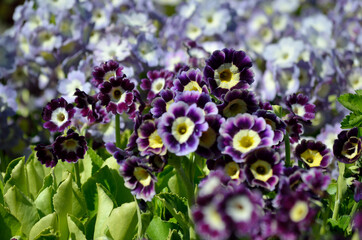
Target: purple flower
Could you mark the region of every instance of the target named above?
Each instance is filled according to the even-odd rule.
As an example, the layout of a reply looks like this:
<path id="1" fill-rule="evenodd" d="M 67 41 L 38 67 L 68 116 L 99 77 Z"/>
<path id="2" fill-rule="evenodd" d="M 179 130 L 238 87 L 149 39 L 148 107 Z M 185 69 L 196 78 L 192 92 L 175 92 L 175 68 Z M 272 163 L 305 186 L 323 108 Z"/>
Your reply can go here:
<path id="1" fill-rule="evenodd" d="M 361 138 L 358 137 L 358 128 L 353 128 L 349 130 L 344 130 L 338 134 L 338 138 L 334 141 L 333 150 L 334 155 L 337 159 L 339 161 L 345 163 L 354 163 L 360 158 L 362 150 L 362 143 Z"/>
<path id="2" fill-rule="evenodd" d="M 249 57 L 242 51 L 236 51 L 233 49 L 228 49 L 224 48 L 226 49 L 214 51 L 210 58 L 206 61 L 206 65 L 204 69 L 204 75 L 213 94 L 219 98 L 224 94 L 230 90 L 235 89 L 243 89 L 248 88 L 253 81 L 253 73 L 250 68 L 252 67 L 252 63 Z"/>
<path id="3" fill-rule="evenodd" d="M 206 163 L 209 170 L 223 170 L 225 175 L 230 177 L 232 181 L 243 182 L 245 181 L 245 175 L 244 168 L 241 163 L 237 163 L 230 157 L 226 155 L 219 158 L 215 160 L 208 159 Z"/>
<path id="4" fill-rule="evenodd" d="M 107 112 L 111 112 L 114 114 L 122 114 L 123 112 L 128 113 L 132 113 L 136 110 L 134 101 L 135 93 L 134 88 L 135 88 L 134 84 L 127 77 L 126 79 L 124 74 L 122 77 L 111 77 L 109 82 L 104 82 L 100 87 L 100 92 L 97 98 L 101 101 L 101 105 L 106 106 Z"/>
<path id="5" fill-rule="evenodd" d="M 354 183 L 355 188 L 354 199 L 357 203 L 358 202 L 362 200 L 362 183 L 359 181 L 355 180 Z"/>
<path id="6" fill-rule="evenodd" d="M 232 157 L 234 161 L 239 162 L 245 162 L 245 156 L 252 151 L 259 148 L 264 147 L 272 146 L 273 143 L 274 133 L 270 126 L 266 123 L 264 119 L 256 116 L 247 113 L 243 114 L 239 114 L 226 120 L 220 127 L 220 136 L 218 139 L 218 145 L 222 153 L 224 153 Z"/>
<path id="7" fill-rule="evenodd" d="M 54 151 L 58 158 L 62 160 L 62 161 L 73 162 L 77 162 L 79 158 L 80 159 L 84 158 L 84 156 L 88 148 L 87 147 L 87 143 L 84 136 L 81 136 L 77 133 L 72 130 L 67 131 L 67 136 L 58 136 L 53 144 Z"/>
<path id="8" fill-rule="evenodd" d="M 285 122 L 272 112 L 265 110 L 260 109 L 254 114 L 259 117 L 263 117 L 268 125 L 270 125 L 272 129 L 274 132 L 273 144 L 275 145 L 279 143 L 283 140 L 285 132 L 286 132 L 286 126 Z"/>
<path id="9" fill-rule="evenodd" d="M 167 89 L 160 92 L 160 97 L 156 97 L 152 102 L 151 105 L 152 107 L 150 111 L 155 118 L 158 118 L 162 116 L 162 114 L 166 112 L 171 104 L 174 103 L 175 94 L 176 93 L 168 89 Z"/>
<path id="10" fill-rule="evenodd" d="M 124 75 L 123 71 L 122 73 L 123 67 L 119 65 L 116 61 L 112 60 L 103 63 L 99 66 L 94 67 L 92 74 L 93 77 L 92 82 L 94 85 L 98 87 L 102 83 L 110 81 L 110 78 L 122 77 Z"/>
<path id="11" fill-rule="evenodd" d="M 301 177 L 303 181 L 300 188 L 305 190 L 306 191 L 310 190 L 312 193 L 318 196 L 322 196 L 324 191 L 326 190 L 330 182 L 331 178 L 329 175 L 325 175 L 323 174 L 323 170 L 315 168 L 310 168 L 307 172 L 303 173 Z"/>
<path id="12" fill-rule="evenodd" d="M 201 93 L 202 92 L 208 94 L 209 92 L 206 83 L 203 79 L 203 75 L 201 71 L 198 69 L 189 69 L 191 70 L 181 72 L 177 78 L 174 82 L 174 84 L 171 90 L 176 91 L 182 92 L 187 91 L 196 91 Z"/>
<path id="13" fill-rule="evenodd" d="M 359 237 L 361 237 L 362 235 L 362 211 L 360 211 L 356 213 L 353 220 L 353 226 L 356 231 L 358 231 Z"/>
<path id="14" fill-rule="evenodd" d="M 300 162 L 301 161 L 307 168 L 317 167 L 322 168 L 326 168 L 329 164 L 331 160 L 332 157 L 329 149 L 323 143 L 318 141 L 316 142 L 312 140 L 308 140 L 303 139 L 300 144 L 297 145 L 295 151 L 296 156 Z"/>
<path id="15" fill-rule="evenodd" d="M 159 70 L 155 70 L 153 71 L 148 71 L 147 74 L 147 78 L 141 80 L 141 84 L 140 85 L 141 89 L 148 92 L 147 97 L 149 101 L 153 100 L 156 96 L 158 96 L 161 91 L 161 90 L 172 87 L 173 83 L 174 73 L 166 70 L 162 70 L 158 71 Z"/>
<path id="16" fill-rule="evenodd" d="M 37 152 L 36 155 L 39 161 L 47 167 L 53 167 L 57 165 L 58 160 L 57 156 L 56 156 L 52 146 L 50 145 L 47 146 L 40 144 L 36 146 L 34 150 Z"/>
<path id="17" fill-rule="evenodd" d="M 280 160 L 279 154 L 273 150 L 268 148 L 265 148 L 256 150 L 249 154 L 246 158 L 246 165 L 245 169 L 246 177 L 249 183 L 252 187 L 256 186 L 260 186 L 269 190 L 273 191 L 276 185 L 279 181 L 279 178 L 281 174 L 283 169 L 282 164 Z"/>
<path id="18" fill-rule="evenodd" d="M 253 92 L 246 90 L 235 89 L 226 93 L 223 98 L 225 100 L 222 104 L 218 106 L 220 113 L 227 118 L 229 117 L 233 117 L 240 113 L 249 113 L 251 114 L 255 112 L 259 108 L 259 104 L 255 94 Z"/>
<path id="19" fill-rule="evenodd" d="M 196 153 L 203 157 L 207 159 L 215 159 L 221 155 L 221 153 L 217 145 L 217 139 L 219 135 L 219 131 L 221 124 L 226 120 L 219 115 L 217 114 L 215 115 L 206 115 L 204 120 L 208 123 L 209 127 L 206 131 L 202 132 L 199 143 Z"/>
<path id="20" fill-rule="evenodd" d="M 144 120 L 138 129 L 137 128 L 138 133 L 138 137 L 136 141 L 137 143 L 138 149 L 140 153 L 142 156 L 154 154 L 159 155 L 165 155 L 167 151 L 167 149 L 158 133 L 157 128 L 157 126 L 158 120 L 145 120 L 145 122 Z"/>
<path id="21" fill-rule="evenodd" d="M 286 131 L 288 132 L 290 141 L 292 143 L 296 143 L 299 141 L 300 137 L 304 132 L 304 128 L 302 123 L 300 123 L 296 117 L 292 117 L 292 118 L 285 120 L 286 125 Z"/>
<path id="22" fill-rule="evenodd" d="M 156 192 L 155 191 L 155 183 L 157 180 L 155 176 L 152 173 L 151 169 L 142 158 L 134 157 L 136 156 L 131 156 L 121 163 L 120 169 L 120 173 L 123 178 L 125 182 L 125 186 L 130 189 L 132 194 L 136 196 L 137 199 L 142 199 L 146 201 L 151 201 Z"/>
<path id="23" fill-rule="evenodd" d="M 176 103 L 171 104 L 168 111 L 163 114 L 158 124 L 158 132 L 161 137 L 163 142 L 169 151 L 176 154 L 178 156 L 182 156 L 192 152 L 196 151 L 199 143 L 199 137 L 203 134 L 201 133 L 208 129 L 208 124 L 205 120 L 204 111 L 196 106 L 196 104 L 192 104 L 190 107 L 187 103 L 181 101 Z"/>
<path id="24" fill-rule="evenodd" d="M 68 104 L 68 103 L 65 99 L 61 97 L 61 98 L 51 100 L 43 109 L 42 116 L 44 121 L 47 121 L 43 124 L 44 128 L 48 129 L 52 132 L 59 131 L 57 132 L 62 132 L 67 127 L 71 124 L 71 120 L 74 115 L 75 111 L 72 104 Z"/>
<path id="25" fill-rule="evenodd" d="M 315 105 L 308 102 L 309 101 L 308 97 L 302 94 L 297 94 L 293 93 L 295 94 L 289 95 L 286 99 L 286 105 L 289 111 L 291 112 L 292 116 L 303 121 L 308 121 L 314 119 L 315 115 Z"/>
<path id="26" fill-rule="evenodd" d="M 218 114 L 218 109 L 215 103 L 214 103 L 209 95 L 203 92 L 191 91 L 187 91 L 181 93 L 176 96 L 175 101 L 175 102 L 182 101 L 188 104 L 189 105 L 191 105 L 195 103 L 198 107 L 204 110 L 206 116 L 207 115 L 213 115 Z"/>
<path id="27" fill-rule="evenodd" d="M 125 160 L 133 155 L 133 152 L 125 150 L 119 149 L 121 148 L 116 147 L 114 143 L 109 143 L 111 142 L 107 143 L 106 142 L 105 146 L 108 152 L 112 154 L 113 156 L 117 161 L 120 164 Z"/>

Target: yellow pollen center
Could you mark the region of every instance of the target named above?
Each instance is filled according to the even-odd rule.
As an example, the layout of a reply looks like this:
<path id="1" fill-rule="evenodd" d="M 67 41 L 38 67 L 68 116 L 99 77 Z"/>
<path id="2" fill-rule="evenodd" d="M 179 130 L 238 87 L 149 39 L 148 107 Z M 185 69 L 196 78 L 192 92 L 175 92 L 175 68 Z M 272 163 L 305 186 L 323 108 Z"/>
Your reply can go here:
<path id="1" fill-rule="evenodd" d="M 149 146 L 152 148 L 161 148 L 163 147 L 163 143 L 161 138 L 158 134 L 157 130 L 155 130 L 149 137 Z"/>
<path id="2" fill-rule="evenodd" d="M 187 117 L 178 117 L 174 122 L 171 129 L 172 133 L 172 134 L 179 143 L 183 143 L 187 141 L 192 134 L 193 134 L 195 125 L 191 119 Z"/>
<path id="3" fill-rule="evenodd" d="M 297 201 L 294 205 L 290 211 L 290 214 L 289 214 L 292 221 L 297 222 L 299 222 L 303 220 L 307 215 L 309 211 L 307 203 L 303 201 Z"/>
<path id="4" fill-rule="evenodd" d="M 258 133 L 252 130 L 246 129 L 242 129 L 244 130 L 240 130 L 233 138 L 233 147 L 237 150 L 243 153 L 249 152 L 257 147 L 261 141 L 260 137 L 259 137 Z"/>
<path id="5" fill-rule="evenodd" d="M 234 162 L 230 162 L 226 164 L 224 168 L 225 173 L 231 177 L 231 179 L 237 179 L 239 178 L 240 168 L 238 164 Z"/>
<path id="6" fill-rule="evenodd" d="M 57 116 L 58 121 L 63 122 L 65 119 L 65 115 L 62 113 L 58 113 Z"/>
<path id="7" fill-rule="evenodd" d="M 151 181 L 151 177 L 147 170 L 141 167 L 136 167 L 134 170 L 133 174 L 140 183 L 145 187 L 149 185 L 150 185 Z"/>
<path id="8" fill-rule="evenodd" d="M 201 138 L 200 136 L 200 140 L 199 145 L 206 148 L 210 148 L 215 142 L 216 140 L 216 136 L 217 136 L 215 131 L 210 127 L 207 131 L 203 132 Z"/>
<path id="9" fill-rule="evenodd" d="M 108 80 L 112 77 L 116 77 L 116 75 L 115 71 L 110 71 L 105 74 L 103 79 L 105 80 L 103 81 L 110 81 Z"/>
<path id="10" fill-rule="evenodd" d="M 349 141 L 345 143 L 342 151 L 341 154 L 347 158 L 352 159 L 356 157 L 359 154 L 358 143 L 359 140 L 355 137 L 351 137 L 350 139 L 355 138 L 357 142 L 353 142 Z M 351 147 L 349 148 L 345 147 L 346 145 L 347 144 L 351 144 Z"/>
<path id="11" fill-rule="evenodd" d="M 310 167 L 316 167 L 320 166 L 320 164 L 323 158 L 323 156 L 316 150 L 307 149 L 307 150 L 302 153 L 301 156 L 302 160 Z"/>
<path id="12" fill-rule="evenodd" d="M 247 105 L 246 104 L 243 100 L 239 99 L 235 99 L 228 103 L 228 105 L 224 108 L 223 112 L 224 116 L 230 118 L 228 117 L 233 117 L 240 113 L 246 113 L 247 109 Z"/>
<path id="13" fill-rule="evenodd" d="M 269 178 L 273 176 L 273 171 L 270 164 L 267 162 L 263 160 L 258 160 L 250 166 L 250 169 L 255 179 L 257 179 L 266 182 Z"/>
<path id="14" fill-rule="evenodd" d="M 73 139 L 68 139 L 64 141 L 63 146 L 68 152 L 72 152 L 75 151 L 78 145 L 77 141 Z"/>
<path id="15" fill-rule="evenodd" d="M 184 91 L 195 91 L 202 92 L 202 89 L 196 81 L 191 81 L 185 86 L 184 87 Z"/>
<path id="16" fill-rule="evenodd" d="M 232 78 L 233 74 L 232 73 L 229 69 L 226 69 L 220 73 L 220 80 L 223 81 L 229 82 Z"/>

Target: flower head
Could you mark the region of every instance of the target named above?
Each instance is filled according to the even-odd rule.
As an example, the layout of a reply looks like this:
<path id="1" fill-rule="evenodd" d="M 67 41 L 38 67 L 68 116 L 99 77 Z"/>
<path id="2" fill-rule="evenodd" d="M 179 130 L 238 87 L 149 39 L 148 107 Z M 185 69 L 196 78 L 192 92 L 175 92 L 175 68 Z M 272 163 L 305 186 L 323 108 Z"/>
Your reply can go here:
<path id="1" fill-rule="evenodd" d="M 249 113 L 251 114 L 255 112 L 259 108 L 259 104 L 255 94 L 251 91 L 238 89 L 235 89 L 228 92 L 224 95 L 224 102 L 218 106 L 220 113 L 227 118 L 229 117 L 233 117 L 240 113 Z"/>
<path id="2" fill-rule="evenodd" d="M 37 145 L 34 150 L 37 152 L 36 155 L 39 161 L 47 167 L 53 167 L 57 165 L 58 160 L 57 156 L 56 156 L 52 146 L 50 145 L 48 146 L 40 144 L 41 145 Z"/>
<path id="3" fill-rule="evenodd" d="M 77 133 L 72 130 L 67 131 L 67 136 L 58 136 L 53 144 L 54 151 L 58 158 L 62 160 L 62 161 L 73 162 L 77 162 L 79 158 L 80 159 L 84 158 L 84 156 L 88 148 L 87 147 L 87 143 L 84 136 L 81 136 Z"/>
<path id="4" fill-rule="evenodd" d="M 198 69 L 189 69 L 191 70 L 181 72 L 175 81 L 173 87 L 170 89 L 172 90 L 181 92 L 186 91 L 192 91 L 203 92 L 207 94 L 209 92 L 206 84 L 204 80 L 203 81 L 203 76 L 202 72 Z"/>
<path id="5" fill-rule="evenodd" d="M 326 145 L 321 142 L 318 141 L 316 142 L 312 140 L 307 140 L 303 139 L 300 144 L 297 145 L 295 151 L 297 158 L 308 168 L 317 167 L 322 168 L 326 168 L 329 164 L 332 157 L 329 149 L 327 149 Z"/>
<path id="6" fill-rule="evenodd" d="M 143 156 L 152 154 L 161 155 L 165 155 L 167 151 L 167 149 L 162 140 L 159 134 L 158 135 L 157 126 L 158 120 L 154 120 L 150 119 L 151 120 L 146 120 L 142 122 L 142 123 L 138 129 L 138 137 L 136 141 L 137 142 L 138 150 L 139 150 L 141 155 Z"/>
<path id="7" fill-rule="evenodd" d="M 243 89 L 248 88 L 253 81 L 253 73 L 251 70 L 252 63 L 249 57 L 242 51 L 236 51 L 233 49 L 228 49 L 224 48 L 226 49 L 214 51 L 210 58 L 206 61 L 206 65 L 204 70 L 204 74 L 207 81 L 212 92 L 215 96 L 219 98 L 228 91 L 234 89 Z"/>
<path id="8" fill-rule="evenodd" d="M 112 60 L 103 63 L 99 66 L 94 67 L 92 74 L 93 77 L 92 82 L 95 86 L 98 86 L 104 82 L 109 82 L 111 77 L 116 78 L 117 76 L 121 77 L 125 74 L 122 72 L 123 68 L 123 67 L 119 65 L 116 61 Z"/>
<path id="9" fill-rule="evenodd" d="M 157 97 L 162 90 L 168 88 L 172 87 L 173 83 L 172 81 L 174 77 L 174 73 L 166 70 L 157 71 L 159 70 L 154 70 L 152 71 L 147 72 L 147 78 L 141 80 L 141 86 L 140 84 L 141 89 L 147 91 L 147 99 L 150 101 Z"/>
<path id="10" fill-rule="evenodd" d="M 182 156 L 195 151 L 197 148 L 199 143 L 199 139 L 203 132 L 208 129 L 208 124 L 205 119 L 204 111 L 196 106 L 196 104 L 192 104 L 191 106 L 184 102 L 180 101 L 174 103 L 170 105 L 169 110 L 163 114 L 158 124 L 158 132 L 161 137 L 163 142 L 169 151 L 174 153 L 178 156 Z"/>
<path id="11" fill-rule="evenodd" d="M 289 95 L 286 99 L 286 105 L 289 111 L 291 111 L 292 116 L 303 121 L 306 121 L 314 119 L 315 115 L 315 105 L 308 102 L 309 101 L 308 97 L 302 94 L 291 94 L 293 95 Z"/>
<path id="12" fill-rule="evenodd" d="M 58 131 L 58 132 L 62 132 L 67 127 L 71 124 L 71 120 L 74 115 L 75 111 L 72 104 L 68 104 L 68 103 L 65 99 L 61 97 L 61 98 L 51 100 L 44 108 L 42 114 L 43 120 L 47 122 L 43 123 L 44 128 L 48 129 L 53 132 Z"/>
<path id="13" fill-rule="evenodd" d="M 218 139 L 218 145 L 221 151 L 226 154 L 230 156 L 237 162 L 245 162 L 245 156 L 252 151 L 262 147 L 272 146 L 273 143 L 274 133 L 270 126 L 266 123 L 264 119 L 256 116 L 247 113 L 243 114 L 239 114 L 226 120 L 221 126 L 219 131 L 221 136 Z"/>
<path id="14" fill-rule="evenodd" d="M 333 150 L 334 155 L 337 159 L 339 161 L 345 163 L 353 163 L 357 161 L 360 157 L 362 152 L 362 143 L 361 138 L 358 137 L 358 128 L 353 128 L 349 130 L 344 130 L 338 134 L 338 138 L 334 141 Z"/>
<path id="15" fill-rule="evenodd" d="M 121 163 L 120 172 L 121 176 L 123 177 L 125 182 L 125 186 L 130 189 L 132 194 L 136 196 L 136 198 L 145 200 L 150 202 L 155 194 L 155 183 L 157 180 L 153 174 L 150 167 L 146 164 L 145 159 L 140 158 L 133 156 L 131 156 Z"/>
<path id="16" fill-rule="evenodd" d="M 286 126 L 285 122 L 281 119 L 274 113 L 273 112 L 261 109 L 260 109 L 254 114 L 259 117 L 263 117 L 268 125 L 270 125 L 272 129 L 274 132 L 273 145 L 277 144 L 283 140 L 285 132 L 286 132 Z"/>

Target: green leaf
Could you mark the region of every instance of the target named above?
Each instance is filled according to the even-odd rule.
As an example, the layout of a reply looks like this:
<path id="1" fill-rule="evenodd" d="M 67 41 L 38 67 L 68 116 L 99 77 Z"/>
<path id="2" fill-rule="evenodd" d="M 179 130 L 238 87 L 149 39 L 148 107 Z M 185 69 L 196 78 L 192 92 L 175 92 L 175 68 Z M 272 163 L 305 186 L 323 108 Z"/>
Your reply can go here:
<path id="1" fill-rule="evenodd" d="M 80 180 L 81 184 L 84 184 L 92 175 L 93 164 L 91 159 L 89 155 L 90 154 L 85 154 L 84 159 L 80 159 L 79 161 L 80 175 Z"/>
<path id="2" fill-rule="evenodd" d="M 72 182 L 72 194 L 73 192 L 72 199 L 72 212 L 71 212 L 75 217 L 80 218 L 84 216 L 87 212 L 85 199 L 83 194 L 80 190 L 75 182 Z"/>
<path id="3" fill-rule="evenodd" d="M 38 197 L 35 199 L 34 203 L 35 205 L 42 215 L 43 216 L 45 216 L 53 212 L 52 199 L 54 195 L 54 191 L 52 187 L 47 187 L 39 193 Z"/>
<path id="4" fill-rule="evenodd" d="M 72 198 L 73 194 L 72 183 L 72 175 L 68 172 L 68 177 L 62 182 L 57 190 L 57 191 L 53 198 L 54 209 L 57 214 L 58 214 L 59 220 L 60 239 L 68 239 L 68 233 L 69 235 L 67 220 L 67 214 L 72 212 L 73 199 Z"/>
<path id="5" fill-rule="evenodd" d="M 49 230 L 50 233 L 55 233 L 57 229 L 57 217 L 56 213 L 52 213 L 40 219 L 32 228 L 29 234 L 29 240 L 33 240 L 39 238 L 42 233 L 44 233 L 45 230 Z"/>
<path id="6" fill-rule="evenodd" d="M 73 240 L 86 240 L 86 236 L 84 234 L 84 227 L 82 223 L 75 217 L 71 215 L 69 215 L 67 216 L 68 224 L 70 239 Z"/>
<path id="7" fill-rule="evenodd" d="M 109 232 L 111 235 L 113 239 L 132 239 L 132 238 L 136 233 L 138 220 L 137 217 L 137 206 L 135 202 L 133 201 L 134 202 L 126 203 L 122 204 L 120 207 L 113 209 L 113 210 L 107 221 L 108 229 L 109 227 Z"/>
<path id="8" fill-rule="evenodd" d="M 168 186 L 172 192 L 173 192 L 182 197 L 186 198 L 187 196 L 187 190 L 185 185 L 183 183 L 182 185 L 182 180 L 179 174 L 175 174 L 169 179 L 168 184 Z"/>
<path id="9" fill-rule="evenodd" d="M 93 164 L 92 173 L 93 174 L 99 169 L 100 169 L 104 161 L 103 160 L 92 148 L 89 148 L 86 153 L 86 155 L 88 154 Z"/>
<path id="10" fill-rule="evenodd" d="M 117 161 L 112 155 L 111 157 L 107 158 L 104 162 L 102 166 L 103 169 L 104 166 L 108 166 L 110 168 L 108 169 L 113 169 L 117 171 L 119 171 L 120 166 Z"/>
<path id="11" fill-rule="evenodd" d="M 28 194 L 28 188 L 27 190 L 28 184 L 27 179 L 26 179 L 24 158 L 21 158 L 14 167 L 10 174 L 10 177 L 6 183 L 4 189 L 5 194 L 9 189 L 10 188 L 15 185 L 21 191 L 26 195 Z"/>
<path id="12" fill-rule="evenodd" d="M 59 232 L 53 232 L 55 231 L 51 228 L 47 228 L 43 230 L 34 240 L 59 240 Z"/>
<path id="13" fill-rule="evenodd" d="M 177 230 L 173 229 L 173 230 L 169 232 L 169 234 L 167 238 L 167 240 L 180 240 L 182 239 Z"/>
<path id="14" fill-rule="evenodd" d="M 355 127 L 361 127 L 362 125 L 362 113 L 360 112 L 353 112 L 348 115 L 342 120 L 341 125 L 342 128 L 347 129 Z"/>
<path id="15" fill-rule="evenodd" d="M 348 94 L 344 94 L 339 97 L 338 96 L 338 101 L 345 107 L 351 111 L 356 112 L 362 112 L 362 95 L 354 94 L 346 93 Z"/>
<path id="16" fill-rule="evenodd" d="M 73 164 L 71 164 L 67 162 L 58 161 L 57 165 L 53 168 L 55 179 L 52 179 L 56 182 L 55 183 L 59 184 L 63 181 L 68 178 L 69 173 L 73 171 Z"/>
<path id="17" fill-rule="evenodd" d="M 3 181 L 5 183 L 10 179 L 11 175 L 11 173 L 15 167 L 19 162 L 20 161 L 25 160 L 25 157 L 21 157 L 17 158 L 11 161 L 8 166 L 6 170 L 6 171 Z"/>
<path id="18" fill-rule="evenodd" d="M 360 96 L 362 96 L 362 89 L 357 89 L 359 90 L 355 90 L 356 94 Z"/>
<path id="19" fill-rule="evenodd" d="M 94 233 L 94 239 L 105 236 L 105 234 L 107 227 L 106 223 L 109 216 L 114 207 L 112 199 L 108 196 L 102 185 L 98 184 L 97 183 L 98 203 L 98 208 L 96 221 Z"/>
<path id="20" fill-rule="evenodd" d="M 351 217 L 348 215 L 344 215 L 340 217 L 338 221 L 338 225 L 344 232 L 347 228 L 351 220 Z"/>
<path id="21" fill-rule="evenodd" d="M 21 224 L 22 231 L 25 235 L 29 235 L 29 233 L 34 224 L 39 220 L 39 216 L 36 208 L 32 201 L 27 197 L 15 186 L 13 186 L 8 190 L 4 196 L 5 203 L 9 207 L 11 214 L 17 218 Z"/>
<path id="22" fill-rule="evenodd" d="M 335 195 L 337 191 L 337 183 L 335 182 L 331 182 L 333 183 L 330 183 L 327 189 L 328 194 L 331 195 Z"/>
<path id="23" fill-rule="evenodd" d="M 29 188 L 29 192 L 33 198 L 31 199 L 35 199 L 43 185 L 43 180 L 46 175 L 49 174 L 50 170 L 51 169 L 47 168 L 43 165 L 34 156 L 34 152 L 29 158 L 27 161 L 26 165 L 27 177 L 27 183 Z"/>
<path id="24" fill-rule="evenodd" d="M 22 234 L 21 233 L 20 229 L 21 227 L 21 225 L 19 221 L 11 214 L 9 210 L 5 208 L 1 203 L 0 205 L 0 227 L 1 237 L 5 239 L 9 239 L 13 236 Z"/>
<path id="25" fill-rule="evenodd" d="M 168 237 L 170 233 L 173 229 L 177 229 L 177 224 L 172 223 L 164 221 L 158 216 L 155 216 L 151 222 L 150 223 L 146 231 L 147 234 L 150 240 L 167 240 Z"/>

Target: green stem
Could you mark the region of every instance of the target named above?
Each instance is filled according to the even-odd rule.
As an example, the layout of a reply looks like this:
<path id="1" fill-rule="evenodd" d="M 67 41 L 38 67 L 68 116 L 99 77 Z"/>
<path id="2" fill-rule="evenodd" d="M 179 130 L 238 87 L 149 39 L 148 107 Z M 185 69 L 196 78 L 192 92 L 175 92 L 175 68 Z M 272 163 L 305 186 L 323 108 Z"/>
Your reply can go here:
<path id="1" fill-rule="evenodd" d="M 135 196 L 133 196 L 134 198 L 134 200 L 136 204 L 137 216 L 138 220 L 137 235 L 137 239 L 141 239 L 142 235 L 142 221 L 140 209 L 138 203 L 138 202 Z"/>
<path id="2" fill-rule="evenodd" d="M 115 129 L 116 143 L 116 147 L 121 148 L 121 141 L 120 126 L 120 116 L 121 115 L 117 114 L 115 116 Z"/>
<path id="3" fill-rule="evenodd" d="M 342 199 L 343 191 L 343 184 L 345 184 L 344 178 L 345 164 L 340 162 L 338 162 L 339 170 L 339 174 L 337 182 L 337 190 L 335 198 L 335 200 L 333 212 L 332 219 L 337 220 L 339 208 Z"/>
<path id="4" fill-rule="evenodd" d="M 290 144 L 289 135 L 287 131 L 285 135 L 284 134 L 285 150 L 285 167 L 291 167 L 290 154 Z"/>
<path id="5" fill-rule="evenodd" d="M 80 177 L 79 162 L 78 160 L 74 165 L 75 172 L 75 176 L 76 182 L 79 188 L 81 188 Z"/>
<path id="6" fill-rule="evenodd" d="M 347 233 L 350 234 L 352 230 L 352 222 L 354 215 L 358 208 L 360 202 L 354 202 L 354 204 L 352 208 L 350 213 L 350 217 L 351 221 L 347 229 Z"/>

